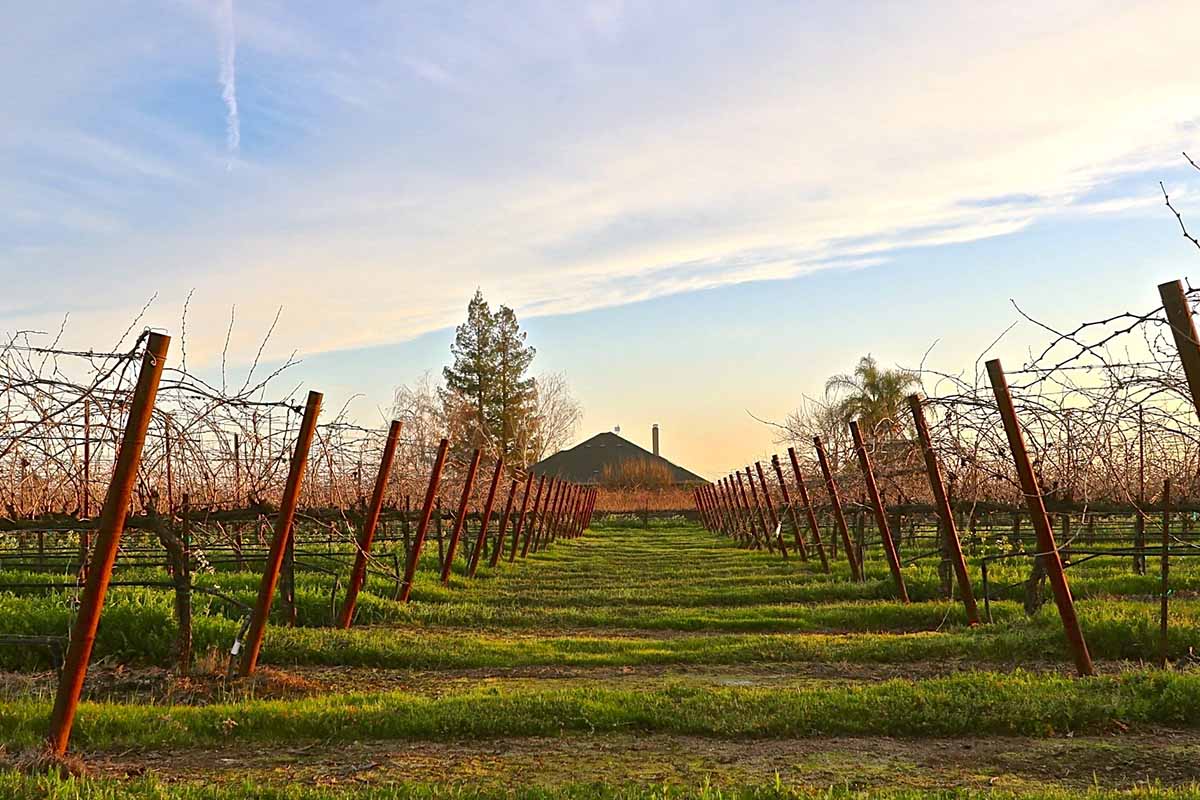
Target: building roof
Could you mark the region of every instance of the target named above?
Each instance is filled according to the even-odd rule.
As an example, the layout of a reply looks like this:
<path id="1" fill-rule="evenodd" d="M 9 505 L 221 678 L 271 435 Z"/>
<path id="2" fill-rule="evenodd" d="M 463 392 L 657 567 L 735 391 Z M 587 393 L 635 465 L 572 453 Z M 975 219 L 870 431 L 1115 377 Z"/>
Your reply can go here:
<path id="1" fill-rule="evenodd" d="M 558 452 L 529 467 L 534 474 L 551 476 L 581 484 L 599 484 L 605 465 L 615 467 L 623 462 L 636 459 L 663 463 L 670 471 L 674 483 L 705 483 L 705 479 L 611 432 L 605 432 L 596 435 L 570 449 Z"/>

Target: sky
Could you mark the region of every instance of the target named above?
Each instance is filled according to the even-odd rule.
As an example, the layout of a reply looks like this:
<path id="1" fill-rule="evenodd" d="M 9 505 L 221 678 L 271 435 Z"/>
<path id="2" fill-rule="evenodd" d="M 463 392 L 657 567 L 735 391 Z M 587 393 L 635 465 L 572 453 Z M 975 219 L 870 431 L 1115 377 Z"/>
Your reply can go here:
<path id="1" fill-rule="evenodd" d="M 226 368 L 243 372 L 279 312 L 264 360 L 302 359 L 287 375 L 368 424 L 384 422 L 394 388 L 446 363 L 453 331 L 474 291 L 515 308 L 538 352 L 534 371 L 563 371 L 585 411 L 578 439 L 612 428 L 648 447 L 652 423 L 661 425 L 664 456 L 709 477 L 774 451 L 773 430 L 753 417 L 777 421 L 868 352 L 887 365 L 930 364 L 949 372 L 972 370 L 979 354 L 1018 317 L 1012 303 L 1057 326 L 1157 305 L 1156 283 L 1190 276 L 1200 257 L 1163 204 L 1159 180 L 1200 229 L 1200 176 L 1180 153 L 1200 149 L 1200 65 L 1195 46 L 1200 5 L 1191 0 L 1131 2 L 620 2 L 325 2 L 217 0 L 74 2 L 10 6 L 0 38 L 0 331 L 65 329 L 68 346 L 109 348 L 149 301 L 142 323 L 180 336 L 185 302 L 188 367 L 218 371 L 232 315 Z M 1043 336 L 1025 327 L 1010 333 L 992 352 L 1017 365 Z"/>

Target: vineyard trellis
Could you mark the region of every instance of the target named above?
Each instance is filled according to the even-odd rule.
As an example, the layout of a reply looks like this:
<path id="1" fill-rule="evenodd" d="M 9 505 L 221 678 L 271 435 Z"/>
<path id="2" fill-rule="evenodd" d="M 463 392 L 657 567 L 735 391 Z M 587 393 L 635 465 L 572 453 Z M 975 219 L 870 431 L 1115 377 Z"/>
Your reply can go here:
<path id="1" fill-rule="evenodd" d="M 998 360 L 981 356 L 970 373 L 950 374 L 923 366 L 913 370 L 925 393 L 907 398 L 911 419 L 882 419 L 870 430 L 860 429 L 858 420 L 846 420 L 849 444 L 838 430 L 802 443 L 791 430 L 780 439 L 791 443 L 792 481 L 785 480 L 778 455 L 771 456 L 777 481 L 767 481 L 760 462 L 732 469 L 727 477 L 695 490 L 692 500 L 704 523 L 750 547 L 789 556 L 783 522 L 789 523 L 796 556 L 808 558 L 807 536 L 819 545 L 822 518 L 832 525 L 831 552 L 836 559 L 839 543 L 853 580 L 863 580 L 862 559 L 872 545 L 880 548 L 888 565 L 896 598 L 907 602 L 904 567 L 924 558 L 941 559 L 945 595 L 955 582 L 970 624 L 981 620 L 963 548 L 980 559 L 985 607 L 989 605 L 988 564 L 999 559 L 1028 558 L 1034 563 L 1027 583 L 1029 612 L 1041 605 L 1040 585 L 1048 580 L 1080 675 L 1094 672 L 1066 578 L 1069 567 L 1096 558 L 1129 558 L 1133 572 L 1144 575 L 1149 555 L 1162 554 L 1162 624 L 1165 637 L 1168 558 L 1200 553 L 1190 529 L 1200 510 L 1200 353 L 1193 316 L 1200 293 L 1174 280 L 1158 287 L 1163 305 L 1143 313 L 1126 312 L 1059 331 L 1016 308 L 1024 320 L 1051 335 L 1049 341 L 1018 369 L 1006 372 Z M 1146 538 L 1150 518 L 1162 514 L 1163 544 L 1154 548 Z M 1167 535 L 1173 514 L 1180 520 L 1180 532 Z M 1107 523 L 1111 536 L 1098 535 L 1098 520 Z M 774 515 L 775 496 L 787 513 Z M 1034 538 L 1022 531 L 1022 519 L 1033 529 Z M 875 528 L 868 545 L 868 517 Z"/>
<path id="2" fill-rule="evenodd" d="M 203 590 L 243 611 L 242 623 L 230 650 L 230 673 L 253 674 L 278 586 L 282 586 L 287 619 L 295 625 L 294 576 L 297 565 L 340 576 L 348 572 L 347 593 L 329 622 L 345 629 L 353 623 L 356 597 L 370 571 L 396 582 L 395 599 L 408 603 L 426 539 L 433 529 L 442 583 L 447 583 L 461 541 L 470 579 L 487 549 L 495 566 L 510 537 L 509 561 L 546 547 L 556 539 L 582 536 L 593 513 L 597 491 L 542 474 L 536 501 L 527 507 L 532 474 L 507 470 L 502 458 L 442 438 L 433 457 L 423 436 L 403 438 L 403 419 L 380 431 L 347 422 L 345 407 L 331 421 L 318 424 L 322 396 L 312 391 L 301 406 L 292 392 L 279 399 L 267 399 L 268 386 L 295 362 L 291 360 L 254 383 L 261 348 L 242 385 L 232 391 L 224 378 L 219 388 L 168 361 L 169 337 L 147 330 L 125 351 L 74 351 L 58 348 L 61 332 L 45 345 L 31 332 L 18 332 L 0 347 L 0 375 L 5 401 L 0 411 L 0 475 L 6 476 L 0 530 L 9 534 L 0 555 L 6 567 L 20 569 L 31 556 L 41 569 L 54 560 L 73 580 L 79 599 L 70 637 L 52 643 L 25 636 L 0 636 L 0 644 L 52 646 L 65 654 L 48 739 L 52 752 L 65 753 L 108 586 L 162 586 L 150 580 L 110 580 L 119 550 L 126 566 L 166 563 L 175 595 L 177 664 L 186 672 L 191 660 L 191 594 Z M 192 574 L 224 559 L 239 564 L 264 562 L 257 602 L 250 608 L 219 591 L 194 585 Z M 498 487 L 509 472 L 512 487 L 502 523 L 489 535 L 489 524 Z M 402 543 L 404 569 L 395 550 L 390 566 L 371 554 L 374 541 L 389 539 Z M 519 517 L 508 525 L 515 489 L 523 476 L 527 489 Z M 485 454 L 493 464 L 488 486 L 476 485 L 475 475 Z M 158 547 L 145 540 L 121 542 L 124 529 L 156 538 Z M 458 495 L 454 513 L 443 512 L 442 490 Z M 368 496 L 363 473 L 376 463 L 379 469 Z M 70 587 L 46 581 L 31 587 L 9 582 L 8 589 Z M 412 493 L 424 489 L 420 510 L 413 510 Z M 478 523 L 477 535 L 463 539 L 470 520 Z M 446 521 L 453 529 L 448 543 L 442 535 Z"/>

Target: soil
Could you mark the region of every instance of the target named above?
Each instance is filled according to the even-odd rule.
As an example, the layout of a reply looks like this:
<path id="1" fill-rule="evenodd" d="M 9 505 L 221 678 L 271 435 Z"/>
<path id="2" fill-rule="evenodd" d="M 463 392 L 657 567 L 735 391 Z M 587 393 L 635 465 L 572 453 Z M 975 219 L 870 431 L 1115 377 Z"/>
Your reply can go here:
<path id="1" fill-rule="evenodd" d="M 1152 730 L 1111 737 L 948 739 L 855 738 L 726 740 L 662 735 L 617 735 L 511 739 L 480 742 L 370 742 L 333 746 L 318 742 L 273 750 L 247 746 L 189 750 L 135 750 L 83 753 L 91 772 L 115 777 L 151 774 L 164 781 L 258 781 L 274 784 L 301 782 L 320 785 L 381 784 L 404 780 L 423 782 L 554 786 L 578 781 L 646 784 L 769 783 L 778 778 L 785 783 L 815 787 L 846 786 L 862 790 L 877 787 L 928 789 L 950 787 L 1032 789 L 1046 786 L 1126 788 L 1153 781 L 1169 786 L 1200 782 L 1200 734 Z"/>

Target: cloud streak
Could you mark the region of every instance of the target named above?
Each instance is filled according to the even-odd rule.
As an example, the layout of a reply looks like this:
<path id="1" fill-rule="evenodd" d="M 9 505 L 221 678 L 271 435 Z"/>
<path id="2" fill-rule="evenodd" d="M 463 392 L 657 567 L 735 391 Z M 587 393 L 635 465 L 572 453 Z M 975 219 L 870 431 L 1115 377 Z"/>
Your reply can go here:
<path id="1" fill-rule="evenodd" d="M 218 79 L 221 87 L 221 96 L 226 108 L 226 148 L 230 158 L 229 167 L 239 152 L 241 139 L 236 80 L 236 35 L 233 0 L 217 0 L 217 24 L 219 63 Z"/>
<path id="2" fill-rule="evenodd" d="M 867 18 L 840 4 L 761 4 L 731 19 L 725 4 L 514 3 L 491 6 L 380 4 L 335 12 L 322 5 L 239 5 L 236 31 L 232 0 L 200 0 L 178 24 L 191 35 L 216 20 L 227 140 L 200 159 L 194 144 L 213 112 L 210 40 L 190 50 L 185 37 L 156 43 L 163 56 L 148 63 L 132 45 L 120 52 L 127 73 L 109 87 L 72 88 L 67 100 L 110 93 L 154 119 L 156 134 L 121 143 L 121 158 L 93 146 L 93 175 L 73 157 L 24 159 L 30 170 L 0 176 L 21 189 L 10 215 L 37 213 L 36 231 L 1 257 L 24 275 L 54 264 L 87 264 L 75 280 L 55 283 L 64 303 L 132 306 L 116 276 L 161 290 L 165 309 L 196 285 L 189 350 L 201 358 L 205 330 L 219 337 L 232 290 L 265 302 L 238 304 L 248 331 L 266 324 L 280 302 L 286 307 L 275 343 L 308 352 L 386 343 L 454 323 L 475 286 L 529 313 L 568 313 L 684 292 L 886 263 L 900 251 L 1018 234 L 1036 224 L 1101 214 L 1114 218 L 1160 202 L 1155 182 L 1196 134 L 1200 90 L 1195 83 L 1192 35 L 1200 13 L 1193 0 L 1157 0 L 1128 6 L 1073 0 L 1070 13 L 1018 14 L 1003 7 L 914 2 L 901 14 Z M 264 145 L 226 181 L 205 180 L 238 156 L 240 136 L 236 70 L 240 44 L 242 65 L 253 64 L 254 88 L 240 99 Z M 46 131 L 66 120 L 100 142 L 99 110 L 71 116 L 56 110 L 22 122 Z M 164 109 L 160 98 L 194 84 L 202 89 Z M 165 186 L 167 174 L 187 181 L 187 191 Z M 63 175 L 88 191 L 63 192 Z M 189 138 L 156 131 L 180 127 Z M 139 32 L 152 40 L 161 25 Z"/>

